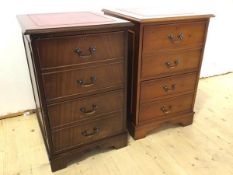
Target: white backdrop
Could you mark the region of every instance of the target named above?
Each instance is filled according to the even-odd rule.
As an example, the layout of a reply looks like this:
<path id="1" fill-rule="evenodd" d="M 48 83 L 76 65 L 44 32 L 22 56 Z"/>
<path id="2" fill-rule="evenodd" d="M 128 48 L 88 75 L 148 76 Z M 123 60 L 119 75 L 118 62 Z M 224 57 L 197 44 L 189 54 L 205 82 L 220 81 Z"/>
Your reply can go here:
<path id="1" fill-rule="evenodd" d="M 20 14 L 37 13 L 58 12 L 81 11 L 100 11 L 103 7 L 120 8 L 154 7 L 155 9 L 176 9 L 193 12 L 203 10 L 214 13 L 217 16 L 210 21 L 209 31 L 201 74 L 202 77 L 210 76 L 223 73 L 228 72 L 233 70 L 233 33 L 233 26 L 231 26 L 233 14 L 233 0 L 159 0 L 143 0 L 139 1 L 133 0 L 97 0 L 47 0 L 23 0 L 19 1 L 13 0 L 8 0 L 6 1 L 2 1 L 0 7 L 0 21 L 1 25 L 0 30 L 1 35 L 0 42 L 0 101 L 0 116 L 28 109 L 31 109 L 35 107 L 30 81 L 23 45 L 20 28 L 16 19 L 16 15 Z"/>

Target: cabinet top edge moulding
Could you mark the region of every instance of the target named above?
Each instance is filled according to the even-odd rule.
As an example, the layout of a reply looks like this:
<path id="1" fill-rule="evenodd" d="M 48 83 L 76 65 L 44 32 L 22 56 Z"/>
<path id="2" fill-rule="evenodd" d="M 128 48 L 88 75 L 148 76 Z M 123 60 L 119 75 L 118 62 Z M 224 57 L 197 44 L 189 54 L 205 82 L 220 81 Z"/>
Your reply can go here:
<path id="1" fill-rule="evenodd" d="M 25 34 L 45 34 L 61 32 L 83 31 L 99 29 L 106 29 L 114 27 L 128 27 L 133 25 L 131 22 L 98 13 L 90 12 L 67 12 L 63 13 L 54 13 L 38 14 L 34 14 L 18 15 L 17 17 L 22 29 L 22 33 Z"/>
<path id="2" fill-rule="evenodd" d="M 139 23 L 143 23 L 162 22 L 170 22 L 180 20 L 189 20 L 202 19 L 206 19 L 211 17 L 215 17 L 215 15 L 201 12 L 183 12 L 185 11 L 180 12 L 179 10 L 169 10 L 164 11 L 164 9 L 152 8 L 134 8 L 130 9 L 103 9 L 102 11 L 106 13 L 104 14 L 111 14 L 111 16 L 123 17 L 121 18 L 126 19 L 128 19 L 127 20 Z"/>

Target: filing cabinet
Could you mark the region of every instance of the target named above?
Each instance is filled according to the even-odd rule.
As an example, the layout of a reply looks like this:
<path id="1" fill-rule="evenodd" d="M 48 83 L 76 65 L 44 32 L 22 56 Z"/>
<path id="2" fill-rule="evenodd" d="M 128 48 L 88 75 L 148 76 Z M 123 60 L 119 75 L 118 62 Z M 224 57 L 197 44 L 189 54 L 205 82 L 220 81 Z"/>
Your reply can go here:
<path id="1" fill-rule="evenodd" d="M 132 136 L 136 139 L 145 137 L 148 133 L 161 126 L 168 123 L 179 124 L 186 126 L 193 122 L 194 111 L 193 110 L 203 55 L 208 27 L 209 19 L 215 15 L 209 14 L 183 14 L 176 13 L 173 15 L 170 13 L 161 13 L 151 8 L 137 9 L 103 9 L 105 14 L 131 21 L 135 24 L 134 29 L 129 30 L 129 66 L 128 97 L 129 101 L 128 106 L 128 128 Z"/>
<path id="2" fill-rule="evenodd" d="M 52 170 L 55 171 L 65 167 L 71 161 L 77 158 L 86 151 L 98 147 L 112 147 L 119 148 L 127 145 L 126 115 L 127 75 L 127 47 L 128 35 L 127 31 L 133 24 L 127 21 L 103 15 L 90 12 L 78 12 L 76 13 L 62 13 L 40 14 L 22 15 L 18 17 L 22 29 L 27 58 L 36 105 L 38 118 L 51 165 Z"/>

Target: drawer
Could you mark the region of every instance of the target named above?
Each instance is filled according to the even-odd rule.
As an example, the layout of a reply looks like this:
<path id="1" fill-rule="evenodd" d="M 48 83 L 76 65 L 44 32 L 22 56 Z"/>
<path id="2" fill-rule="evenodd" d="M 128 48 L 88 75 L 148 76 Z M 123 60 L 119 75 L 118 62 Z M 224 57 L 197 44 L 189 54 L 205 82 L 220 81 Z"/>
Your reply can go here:
<path id="1" fill-rule="evenodd" d="M 124 40 L 124 32 L 113 32 L 111 33 L 107 33 L 87 35 L 69 36 L 61 37 L 46 39 L 41 39 L 36 41 L 37 49 L 39 57 L 40 64 L 43 69 L 63 66 L 80 64 L 101 61 L 109 59 L 120 59 L 124 58 L 125 51 L 124 50 L 125 45 Z"/>
<path id="2" fill-rule="evenodd" d="M 181 23 L 177 24 L 161 25 L 150 25 L 144 27 L 143 48 L 143 55 L 148 54 L 155 53 L 160 50 L 170 49 L 185 48 L 200 47 L 204 45 L 206 26 L 207 28 L 206 22 L 194 22 L 190 23 Z"/>
<path id="3" fill-rule="evenodd" d="M 72 70 L 52 73 L 43 74 L 43 81 L 45 94 L 47 101 L 58 98 L 75 95 L 79 95 L 83 93 L 92 92 L 102 89 L 120 87 L 122 87 L 124 82 L 124 62 L 119 62 L 117 63 L 111 63 L 94 67 L 89 67 L 81 69 Z"/>
<path id="4" fill-rule="evenodd" d="M 196 49 L 194 50 L 189 50 L 177 52 L 166 53 L 162 54 L 158 54 L 147 56 L 143 56 L 142 59 L 141 79 L 146 79 L 164 74 L 171 74 L 177 72 L 192 70 L 200 68 L 199 67 L 201 58 L 202 50 Z"/>
<path id="5" fill-rule="evenodd" d="M 193 91 L 194 91 L 196 82 L 197 75 L 196 73 L 192 73 L 190 74 L 186 74 L 179 76 L 173 76 L 166 78 L 157 79 L 141 83 L 141 89 L 140 98 L 141 102 L 147 101 L 149 100 L 153 100 L 154 98 L 166 96 L 170 95 L 174 95 L 182 92 Z"/>
<path id="6" fill-rule="evenodd" d="M 122 113 L 115 113 L 108 118 L 99 120 L 84 124 L 69 128 L 67 128 L 53 132 L 52 136 L 52 140 L 54 147 L 54 152 L 58 152 L 64 150 L 69 149 L 85 144 L 89 143 L 111 136 L 116 135 L 122 132 L 123 132 L 124 128 L 123 119 Z"/>
<path id="7" fill-rule="evenodd" d="M 163 117 L 167 117 L 171 114 L 172 114 L 183 111 L 190 111 L 192 110 L 193 94 L 187 94 L 189 95 L 178 96 L 178 97 L 161 100 L 156 101 L 149 103 L 142 104 L 140 105 L 139 118 L 139 122 L 142 122 L 153 119 L 158 119 Z"/>
<path id="8" fill-rule="evenodd" d="M 124 99 L 123 100 L 124 95 L 123 90 L 119 90 L 113 92 L 103 93 L 82 98 L 80 98 L 70 101 L 57 104 L 53 104 L 48 106 L 47 111 L 48 109 L 48 114 L 51 127 L 52 128 L 60 127 L 65 125 L 79 121 L 90 120 L 100 117 L 109 113 L 118 111 L 122 111 L 123 107 Z"/>

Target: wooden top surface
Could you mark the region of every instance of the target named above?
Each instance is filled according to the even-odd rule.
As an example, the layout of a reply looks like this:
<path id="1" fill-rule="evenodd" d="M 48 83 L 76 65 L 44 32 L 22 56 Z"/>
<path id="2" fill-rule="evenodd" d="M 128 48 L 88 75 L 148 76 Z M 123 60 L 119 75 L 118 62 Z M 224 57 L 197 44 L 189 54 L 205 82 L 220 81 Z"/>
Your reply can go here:
<path id="1" fill-rule="evenodd" d="M 77 30 L 94 28 L 98 29 L 104 26 L 112 27 L 117 26 L 131 26 L 132 24 L 128 21 L 122 20 L 117 18 L 111 17 L 107 15 L 99 14 L 91 12 L 70 12 L 68 13 L 59 13 L 37 14 L 33 14 L 21 15 L 17 16 L 17 17 L 22 28 L 24 34 L 35 34 L 46 33 L 57 32 Z"/>
<path id="2" fill-rule="evenodd" d="M 103 9 L 104 13 L 107 14 L 120 17 L 131 21 L 143 23 L 154 22 L 168 21 L 183 20 L 194 19 L 207 18 L 214 17 L 214 15 L 213 14 L 199 13 L 189 12 L 185 12 L 183 9 L 182 11 L 176 10 L 167 10 L 155 8 L 136 8 L 134 9 Z"/>

